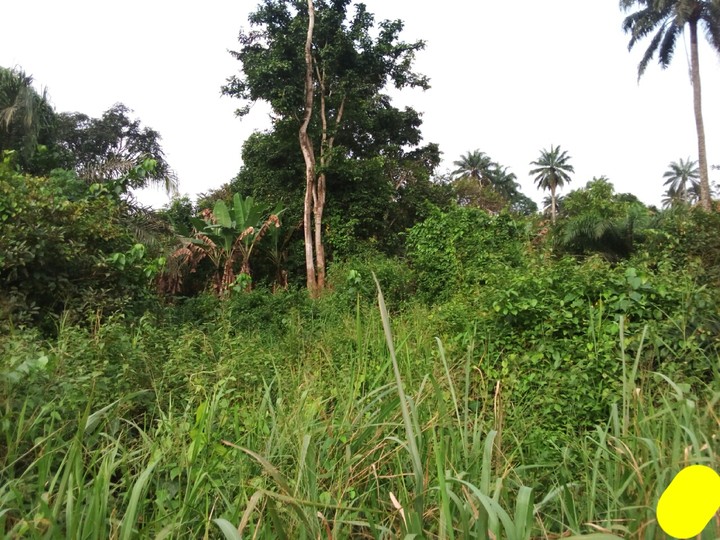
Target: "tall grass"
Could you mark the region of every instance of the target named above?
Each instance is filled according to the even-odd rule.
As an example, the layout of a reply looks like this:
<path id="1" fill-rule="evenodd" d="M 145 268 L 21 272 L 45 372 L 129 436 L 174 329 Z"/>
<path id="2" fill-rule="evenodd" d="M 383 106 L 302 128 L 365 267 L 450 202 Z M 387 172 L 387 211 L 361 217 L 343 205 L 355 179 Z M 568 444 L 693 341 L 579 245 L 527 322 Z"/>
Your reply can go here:
<path id="1" fill-rule="evenodd" d="M 465 354 L 454 357 L 427 330 L 417 312 L 392 322 L 379 287 L 377 310 L 366 312 L 359 302 L 345 317 L 307 329 L 298 315 L 290 312 L 284 337 L 261 342 L 249 332 L 239 332 L 220 320 L 215 327 L 198 327 L 184 338 L 159 347 L 160 330 L 138 329 L 127 343 L 100 329 L 94 338 L 138 360 L 139 380 L 147 380 L 154 394 L 127 392 L 120 398 L 88 393 L 83 408 L 73 416 L 64 415 L 60 395 L 38 404 L 35 398 L 16 399 L 17 387 L 6 386 L 0 467 L 0 528 L 8 538 L 364 538 L 513 539 L 596 538 L 663 538 L 653 514 L 660 494 L 681 467 L 698 462 L 718 469 L 718 387 L 691 387 L 639 368 L 642 346 L 633 358 L 626 358 L 624 330 L 618 334 L 618 360 L 624 364 L 622 390 L 609 407 L 609 421 L 555 449 L 552 460 L 542 463 L 523 463 L 522 433 L 533 426 L 504 423 L 504 407 L 512 406 L 501 381 L 487 381 L 480 392 L 476 379 L 482 376 L 472 338 Z M 255 359 L 266 368 L 268 357 L 274 357 L 266 378 L 247 380 L 243 375 Z M 61 347 L 66 370 L 74 351 L 85 351 L 76 335 Z M 182 358 L 204 368 L 187 372 L 185 382 L 177 380 Z M 720 524 L 713 520 L 702 534 L 703 540 L 720 536 Z M 165 371 L 152 364 L 164 346 L 168 357 Z M 298 347 L 281 357 L 289 342 Z"/>

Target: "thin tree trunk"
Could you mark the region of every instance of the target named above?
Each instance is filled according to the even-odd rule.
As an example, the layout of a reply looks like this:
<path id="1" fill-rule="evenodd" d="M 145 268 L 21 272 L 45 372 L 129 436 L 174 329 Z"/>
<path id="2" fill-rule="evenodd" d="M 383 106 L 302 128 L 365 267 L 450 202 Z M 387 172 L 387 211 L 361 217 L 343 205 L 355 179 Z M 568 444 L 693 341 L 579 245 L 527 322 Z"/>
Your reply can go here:
<path id="1" fill-rule="evenodd" d="M 325 286 L 325 257 L 324 246 L 322 236 L 322 222 L 326 193 L 326 176 L 324 172 L 321 172 L 317 179 L 315 202 L 313 212 L 314 212 L 315 240 L 315 263 L 317 291 L 322 291 Z"/>
<path id="2" fill-rule="evenodd" d="M 322 129 L 320 148 L 320 162 L 321 172 L 317 178 L 314 200 L 315 250 L 315 260 L 318 290 L 324 289 L 325 283 L 325 258 L 324 245 L 322 237 L 322 220 L 326 196 L 326 169 L 332 161 L 332 151 L 334 144 L 335 134 L 329 134 L 327 117 L 325 75 L 325 71 L 317 66 L 316 71 L 320 89 L 320 113 Z M 345 98 L 343 98 L 339 107 L 335 121 L 335 133 L 339 128 L 344 112 Z"/>
<path id="3" fill-rule="evenodd" d="M 312 114 L 314 90 L 313 81 L 312 39 L 314 27 L 314 11 L 313 0 L 308 0 L 308 11 L 309 19 L 305 50 L 305 61 L 306 65 L 304 89 L 305 95 L 305 103 L 304 118 L 299 131 L 299 140 L 305 163 L 306 181 L 306 188 L 304 204 L 304 235 L 307 281 L 307 287 L 312 297 L 317 297 L 319 290 L 313 254 L 312 214 L 315 199 L 314 195 L 316 188 L 315 160 L 312 142 L 308 134 L 308 128 Z"/>
<path id="4" fill-rule="evenodd" d="M 707 211 L 711 210 L 711 202 L 707 160 L 704 127 L 702 114 L 700 72 L 699 65 L 697 28 L 697 21 L 693 20 L 689 22 L 690 27 L 691 57 L 691 72 L 694 102 L 694 109 L 698 142 L 698 154 L 700 178 L 700 201 L 701 207 Z"/>
<path id="5" fill-rule="evenodd" d="M 553 226 L 556 222 L 556 184 L 552 183 L 550 187 L 551 187 L 551 219 Z"/>

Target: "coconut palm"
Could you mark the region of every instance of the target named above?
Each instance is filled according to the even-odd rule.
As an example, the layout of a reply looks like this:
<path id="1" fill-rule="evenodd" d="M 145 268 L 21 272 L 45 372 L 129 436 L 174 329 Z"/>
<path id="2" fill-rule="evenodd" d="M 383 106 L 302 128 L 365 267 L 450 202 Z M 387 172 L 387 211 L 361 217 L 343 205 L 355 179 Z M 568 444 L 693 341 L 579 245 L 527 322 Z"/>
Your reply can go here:
<path id="1" fill-rule="evenodd" d="M 698 50 L 698 27 L 702 27 L 710 44 L 720 52 L 720 2 L 715 0 L 620 0 L 621 8 L 626 11 L 636 8 L 638 9 L 624 19 L 623 29 L 632 36 L 629 43 L 629 50 L 640 40 L 650 35 L 654 34 L 638 67 L 638 79 L 642 76 L 648 64 L 657 53 L 658 62 L 663 69 L 670 65 L 677 40 L 687 25 L 690 36 L 691 65 L 690 69 L 693 89 L 694 109 L 698 142 L 699 171 L 702 208 L 709 210 L 711 206 L 710 190 L 701 100 L 701 89 Z"/>
<path id="2" fill-rule="evenodd" d="M 568 163 L 570 158 L 566 151 L 561 151 L 560 146 L 554 147 L 552 144 L 550 150 L 543 149 L 539 159 L 530 163 L 530 164 L 537 167 L 528 173 L 535 176 L 534 180 L 538 187 L 545 190 L 549 189 L 551 193 L 551 209 L 552 223 L 556 223 L 556 192 L 558 187 L 561 187 L 571 181 L 570 177 L 568 173 L 574 173 L 574 167 Z"/>
<path id="3" fill-rule="evenodd" d="M 663 201 L 664 206 L 671 206 L 679 203 L 690 202 L 695 202 L 701 194 L 699 178 L 699 170 L 696 161 L 684 160 L 682 158 L 678 161 L 669 163 L 669 168 L 662 177 L 666 179 L 663 185 L 668 186 L 666 193 L 666 197 Z"/>

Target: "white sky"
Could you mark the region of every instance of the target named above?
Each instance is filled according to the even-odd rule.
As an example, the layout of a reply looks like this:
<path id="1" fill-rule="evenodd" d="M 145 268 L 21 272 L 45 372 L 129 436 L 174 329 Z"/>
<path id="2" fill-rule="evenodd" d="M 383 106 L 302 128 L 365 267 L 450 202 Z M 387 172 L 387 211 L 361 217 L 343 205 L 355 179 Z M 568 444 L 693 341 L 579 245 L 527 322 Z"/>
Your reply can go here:
<path id="1" fill-rule="evenodd" d="M 692 97 L 688 74 L 689 45 L 679 42 L 672 66 L 664 71 L 652 63 L 638 85 L 636 67 L 647 43 L 643 42 L 629 54 L 617 0 L 524 0 L 493 2 L 486 0 L 365 0 L 376 20 L 401 18 L 406 23 L 403 40 L 425 39 L 428 47 L 417 58 L 416 69 L 431 78 L 431 90 L 394 93 L 397 105 L 409 105 L 424 113 L 424 141 L 438 143 L 445 159 L 438 172 L 449 170 L 461 154 L 478 148 L 516 173 L 525 193 L 540 202 L 544 194 L 536 190 L 527 172 L 542 148 L 560 144 L 570 154 L 576 173 L 570 188 L 581 187 L 594 176 L 607 175 L 620 192 L 632 192 L 648 204 L 659 204 L 663 192 L 662 175 L 671 161 L 697 156 Z M 79 111 L 96 117 L 118 101 L 128 105 L 145 125 L 160 132 L 169 164 L 178 173 L 181 192 L 192 195 L 217 187 L 233 178 L 241 166 L 241 144 L 254 130 L 270 127 L 267 108 L 258 104 L 242 122 L 232 115 L 240 102 L 220 95 L 220 87 L 228 77 L 241 67 L 226 51 L 237 48 L 237 33 L 257 4 L 256 0 L 190 2 L 183 0 L 126 0 L 119 4 L 98 0 L 3 1 L 3 30 L 0 34 L 0 66 L 20 66 L 48 91 L 57 111 Z M 704 114 L 709 164 L 720 164 L 720 58 L 703 43 L 700 53 Z M 142 202 L 158 205 L 168 200 L 159 192 L 151 191 L 141 194 Z M 711 171 L 711 180 L 720 178 L 719 171 Z"/>

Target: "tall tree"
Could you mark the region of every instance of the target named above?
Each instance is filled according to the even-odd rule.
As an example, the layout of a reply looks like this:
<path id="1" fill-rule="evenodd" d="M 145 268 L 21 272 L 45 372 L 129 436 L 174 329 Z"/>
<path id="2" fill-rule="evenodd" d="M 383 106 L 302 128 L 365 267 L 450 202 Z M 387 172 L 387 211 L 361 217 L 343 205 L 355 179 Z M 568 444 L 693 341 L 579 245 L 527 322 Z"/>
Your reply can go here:
<path id="1" fill-rule="evenodd" d="M 328 183 L 344 181 L 358 189 L 358 179 L 372 187 L 378 175 L 360 175 L 361 170 L 382 171 L 406 149 L 420 144 L 419 115 L 409 107 L 402 111 L 392 107 L 389 97 L 382 92 L 388 83 L 398 88 L 411 87 L 428 88 L 428 79 L 411 71 L 414 53 L 424 47 L 424 42 L 404 43 L 397 38 L 403 27 L 402 21 L 382 21 L 376 31 L 373 17 L 362 3 L 356 6 L 354 15 L 347 14 L 351 0 L 264 0 L 249 18 L 254 31 L 240 33 L 240 50 L 232 53 L 242 64 L 243 75 L 230 77 L 222 93 L 245 100 L 246 105 L 237 112 L 241 116 L 249 110 L 248 101 L 265 100 L 272 106 L 274 119 L 273 131 L 279 134 L 295 133 L 296 140 L 300 139 L 305 175 L 305 229 L 307 284 L 313 295 L 323 288 L 325 276 L 325 247 L 323 243 L 323 220 Z"/>
<path id="2" fill-rule="evenodd" d="M 663 185 L 668 186 L 664 202 L 664 206 L 670 206 L 679 203 L 685 203 L 690 202 L 695 199 L 699 192 L 699 170 L 696 161 L 684 160 L 682 158 L 678 161 L 669 163 L 669 168 L 662 177 L 666 179 Z"/>
<path id="3" fill-rule="evenodd" d="M 530 163 L 532 165 L 537 167 L 529 172 L 530 175 L 536 175 L 534 180 L 539 188 L 546 190 L 549 189 L 551 193 L 551 209 L 552 223 L 555 224 L 557 212 L 556 209 L 556 190 L 571 181 L 570 177 L 568 173 L 574 173 L 574 168 L 569 163 L 570 158 L 566 151 L 561 151 L 560 146 L 554 147 L 552 144 L 550 150 L 543 149 L 539 159 Z"/>
<path id="4" fill-rule="evenodd" d="M 142 126 L 140 120 L 131 118 L 132 110 L 119 102 L 103 113 L 100 118 L 93 118 L 81 113 L 60 113 L 57 119 L 57 143 L 64 151 L 66 155 L 67 167 L 75 170 L 80 178 L 90 182 L 98 182 L 128 178 L 128 188 L 140 188 L 149 185 L 160 185 L 170 194 L 177 192 L 177 179 L 168 164 L 160 143 L 161 137 L 158 132 L 150 128 Z M 149 158 L 157 162 L 152 172 L 141 178 L 133 178 L 127 173 Z"/>
<path id="5" fill-rule="evenodd" d="M 308 0 L 308 16 L 307 35 L 304 50 L 305 69 L 304 90 L 305 102 L 303 120 L 299 129 L 299 141 L 305 164 L 306 187 L 305 192 L 303 222 L 306 268 L 307 287 L 313 297 L 324 288 L 325 274 L 325 263 L 324 246 L 322 240 L 322 217 L 326 200 L 325 174 L 321 174 L 319 179 L 316 174 L 316 160 L 312 141 L 308 133 L 309 125 L 313 115 L 315 81 L 313 71 L 314 66 L 312 49 L 315 19 L 315 13 L 313 0 Z M 326 113 L 323 107 L 322 113 L 324 146 L 321 142 L 321 161 L 324 154 L 323 150 L 327 148 L 327 126 Z M 337 125 L 341 122 L 345 103 L 344 99 L 338 108 Z M 315 237 L 311 236 L 314 227 Z M 314 223 L 310 222 L 314 216 Z"/>
<path id="6" fill-rule="evenodd" d="M 624 19 L 623 30 L 631 35 L 629 50 L 639 41 L 649 35 L 654 34 L 645 53 L 638 66 L 638 79 L 642 76 L 650 60 L 657 54 L 658 62 L 663 69 L 668 67 L 672 59 L 677 40 L 687 25 L 690 35 L 691 77 L 692 81 L 695 119 L 698 143 L 699 170 L 702 208 L 710 210 L 711 202 L 701 97 L 701 86 L 698 47 L 698 28 L 702 27 L 711 46 L 720 52 L 720 3 L 716 0 L 620 0 L 621 8 L 626 11 L 636 8 L 638 9 Z"/>
<path id="7" fill-rule="evenodd" d="M 486 153 L 476 150 L 463 155 L 459 160 L 452 162 L 457 168 L 451 173 L 456 179 L 465 178 L 469 178 L 483 185 L 489 185 L 491 182 L 492 171 L 498 166 Z"/>

